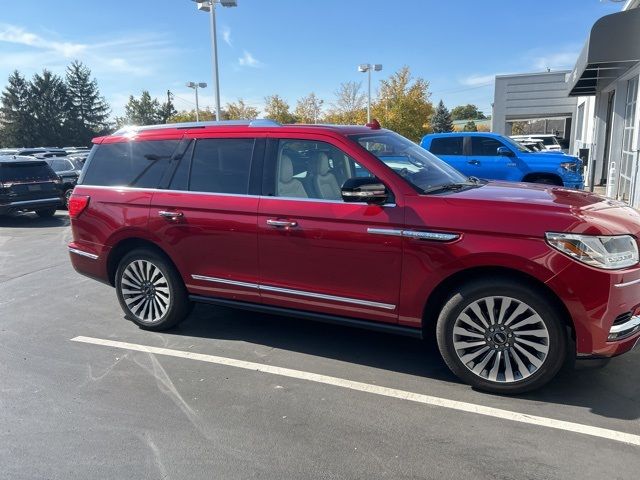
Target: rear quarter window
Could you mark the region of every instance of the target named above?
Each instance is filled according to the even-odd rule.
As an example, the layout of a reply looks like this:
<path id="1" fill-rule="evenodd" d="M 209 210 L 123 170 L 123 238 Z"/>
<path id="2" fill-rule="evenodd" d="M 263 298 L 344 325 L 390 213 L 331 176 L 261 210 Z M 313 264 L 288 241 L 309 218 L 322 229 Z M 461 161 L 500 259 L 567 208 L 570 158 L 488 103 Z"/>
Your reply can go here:
<path id="1" fill-rule="evenodd" d="M 434 138 L 431 143 L 429 151 L 435 155 L 463 155 L 463 137 L 446 137 L 444 138 Z"/>
<path id="2" fill-rule="evenodd" d="M 157 188 L 163 175 L 169 164 L 172 156 L 176 150 L 180 141 L 176 140 L 164 140 L 102 144 L 94 147 L 85 167 L 79 183 L 86 185 L 105 186 L 123 186 L 143 188 Z"/>

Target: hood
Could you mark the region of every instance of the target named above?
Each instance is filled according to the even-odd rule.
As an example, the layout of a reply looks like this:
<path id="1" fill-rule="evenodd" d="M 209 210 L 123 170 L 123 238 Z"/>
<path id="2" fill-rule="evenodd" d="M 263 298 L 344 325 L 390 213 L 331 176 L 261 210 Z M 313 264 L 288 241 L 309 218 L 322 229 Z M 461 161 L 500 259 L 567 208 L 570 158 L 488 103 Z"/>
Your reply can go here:
<path id="1" fill-rule="evenodd" d="M 547 231 L 581 233 L 595 235 L 633 234 L 640 237 L 640 213 L 620 202 L 591 193 L 559 187 L 521 183 L 490 182 L 483 186 L 454 193 L 430 197 L 442 203 L 443 208 L 433 209 L 433 213 L 438 213 L 442 218 L 427 219 L 430 225 L 440 224 L 444 229 L 453 227 L 463 231 L 479 231 L 536 237 L 543 237 Z"/>
<path id="2" fill-rule="evenodd" d="M 529 158 L 537 160 L 540 159 L 540 155 L 544 156 L 545 161 L 553 160 L 559 163 L 571 161 L 581 162 L 581 159 L 575 156 L 566 154 L 561 151 L 548 151 L 532 152 L 519 152 L 518 157 L 525 159 Z"/>

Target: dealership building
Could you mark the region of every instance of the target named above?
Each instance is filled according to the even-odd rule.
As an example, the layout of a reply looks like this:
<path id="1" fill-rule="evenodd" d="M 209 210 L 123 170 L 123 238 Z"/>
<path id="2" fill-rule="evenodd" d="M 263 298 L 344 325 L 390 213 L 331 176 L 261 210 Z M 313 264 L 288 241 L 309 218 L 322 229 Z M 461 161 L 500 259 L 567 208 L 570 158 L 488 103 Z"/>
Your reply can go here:
<path id="1" fill-rule="evenodd" d="M 586 179 L 590 189 L 596 190 L 640 208 L 640 108 L 637 104 L 640 100 L 640 0 L 628 0 L 620 12 L 600 18 L 594 25 L 572 71 L 550 72 L 520 75 L 498 76 L 496 80 L 492 127 L 495 132 L 510 135 L 517 126 L 517 133 L 554 133 L 564 140 L 569 152 L 587 159 Z"/>

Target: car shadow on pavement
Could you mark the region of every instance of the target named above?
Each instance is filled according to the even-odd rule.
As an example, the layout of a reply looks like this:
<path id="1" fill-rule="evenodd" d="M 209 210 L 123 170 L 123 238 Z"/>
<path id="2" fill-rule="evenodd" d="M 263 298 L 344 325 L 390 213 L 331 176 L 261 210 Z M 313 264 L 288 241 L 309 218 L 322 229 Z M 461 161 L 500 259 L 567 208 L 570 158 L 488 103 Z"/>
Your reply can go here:
<path id="1" fill-rule="evenodd" d="M 0 228 L 45 228 L 67 226 L 69 225 L 69 218 L 66 213 L 62 214 L 59 211 L 55 216 L 46 218 L 41 218 L 32 213 L 20 214 L 5 216 L 0 216 Z"/>
<path id="2" fill-rule="evenodd" d="M 292 318 L 197 304 L 194 311 L 186 321 L 167 334 L 227 340 L 235 340 L 357 364 L 442 381 L 461 384 L 458 380 L 446 367 L 433 340 L 422 340 Z M 518 397 L 536 402 L 580 407 L 589 409 L 593 414 L 613 419 L 636 420 L 640 418 L 640 352 L 635 352 L 614 359 L 601 369 L 580 361 L 577 368 L 569 366 L 563 369 L 551 383 L 541 389 Z"/>

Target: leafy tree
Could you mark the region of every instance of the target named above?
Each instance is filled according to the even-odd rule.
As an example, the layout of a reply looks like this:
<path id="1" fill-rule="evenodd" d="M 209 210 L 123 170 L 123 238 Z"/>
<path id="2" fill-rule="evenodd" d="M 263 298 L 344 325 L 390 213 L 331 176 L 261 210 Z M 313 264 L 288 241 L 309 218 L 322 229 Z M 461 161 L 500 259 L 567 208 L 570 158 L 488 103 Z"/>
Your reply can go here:
<path id="1" fill-rule="evenodd" d="M 33 136 L 34 120 L 29 107 L 29 84 L 23 76 L 16 70 L 11 75 L 8 80 L 8 84 L 2 93 L 0 111 L 0 144 L 9 147 L 25 147 L 31 145 L 34 139 Z"/>
<path id="2" fill-rule="evenodd" d="M 431 127 L 434 133 L 444 133 L 451 132 L 455 129 L 452 120 L 451 115 L 449 111 L 441 99 L 431 120 Z"/>
<path id="3" fill-rule="evenodd" d="M 246 104 L 243 99 L 238 99 L 238 102 L 227 103 L 225 107 L 226 115 L 220 115 L 229 120 L 253 120 L 257 118 L 259 113 L 257 109 Z"/>
<path id="4" fill-rule="evenodd" d="M 118 124 L 129 124 L 142 126 L 145 125 L 151 125 L 160 123 L 160 119 L 159 112 L 161 107 L 159 101 L 156 99 L 152 99 L 150 93 L 146 90 L 142 92 L 140 99 L 138 99 L 131 95 L 127 104 L 125 107 L 125 117 L 116 119 Z"/>
<path id="5" fill-rule="evenodd" d="M 290 111 L 290 106 L 283 98 L 276 94 L 274 95 L 265 97 L 265 117 L 283 124 L 295 123 L 296 119 L 294 115 Z"/>
<path id="6" fill-rule="evenodd" d="M 413 79 L 409 68 L 405 66 L 389 78 L 380 82 L 379 98 L 373 106 L 373 117 L 379 119 L 384 126 L 397 132 L 414 141 L 418 141 L 431 130 L 429 122 L 434 112 L 434 108 L 430 100 L 429 86 L 428 82 L 421 78 Z"/>
<path id="7" fill-rule="evenodd" d="M 468 105 L 458 106 L 451 110 L 451 114 L 452 120 L 467 120 L 486 119 L 486 116 L 480 111 L 479 111 L 477 106 L 472 104 L 466 104 Z"/>
<path id="8" fill-rule="evenodd" d="M 321 116 L 322 108 L 324 101 L 320 99 L 312 92 L 311 94 L 298 100 L 294 113 L 299 122 L 308 124 L 317 123 Z"/>
<path id="9" fill-rule="evenodd" d="M 34 126 L 35 140 L 41 146 L 61 146 L 68 138 L 67 122 L 70 105 L 67 88 L 62 78 L 45 69 L 41 74 L 35 74 L 30 84 L 28 106 L 35 120 Z"/>
<path id="10" fill-rule="evenodd" d="M 195 109 L 188 111 L 181 111 L 176 113 L 169 119 L 167 123 L 196 122 L 196 113 Z M 209 107 L 199 110 L 199 121 L 213 121 L 215 118 L 215 114 Z"/>
<path id="11" fill-rule="evenodd" d="M 331 104 L 330 109 L 325 120 L 330 123 L 343 124 L 352 124 L 354 125 L 366 123 L 366 95 L 361 92 L 361 83 L 357 82 L 343 82 L 335 92 L 335 100 Z"/>
<path id="12" fill-rule="evenodd" d="M 463 129 L 463 131 L 468 132 L 477 132 L 478 130 L 476 123 L 474 121 L 470 121 L 466 123 Z"/>
<path id="13" fill-rule="evenodd" d="M 69 109 L 67 113 L 68 121 L 68 137 L 65 143 L 76 145 L 88 145 L 93 137 L 104 134 L 108 128 L 109 107 L 105 100 L 100 94 L 96 79 L 91 79 L 91 70 L 77 60 L 67 67 L 65 79 L 69 101 Z"/>
<path id="14" fill-rule="evenodd" d="M 174 116 L 177 112 L 172 101 L 173 94 L 168 89 L 167 94 L 167 101 L 161 104 L 158 110 L 157 115 L 159 123 L 164 124 L 168 123 L 169 119 Z"/>

